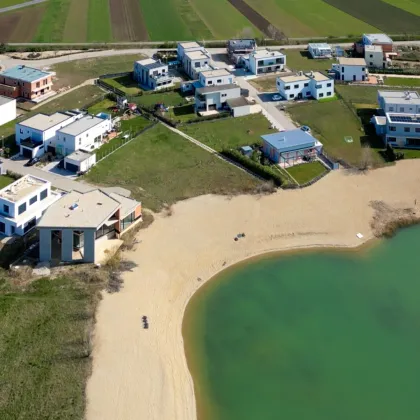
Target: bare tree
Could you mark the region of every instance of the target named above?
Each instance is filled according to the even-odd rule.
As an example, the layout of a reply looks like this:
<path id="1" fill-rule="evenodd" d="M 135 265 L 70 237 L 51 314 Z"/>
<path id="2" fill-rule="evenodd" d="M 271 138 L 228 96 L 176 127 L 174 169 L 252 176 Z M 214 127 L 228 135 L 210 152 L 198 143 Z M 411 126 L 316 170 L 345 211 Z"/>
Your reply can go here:
<path id="1" fill-rule="evenodd" d="M 366 171 L 373 167 L 373 156 L 371 148 L 369 145 L 362 146 L 361 157 L 359 168 L 362 171 Z"/>

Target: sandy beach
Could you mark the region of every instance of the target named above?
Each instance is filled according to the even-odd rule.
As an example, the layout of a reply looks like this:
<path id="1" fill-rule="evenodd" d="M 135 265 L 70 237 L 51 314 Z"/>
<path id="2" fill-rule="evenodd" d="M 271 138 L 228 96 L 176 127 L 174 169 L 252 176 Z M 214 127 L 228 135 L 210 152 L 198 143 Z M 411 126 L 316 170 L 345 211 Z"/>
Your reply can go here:
<path id="1" fill-rule="evenodd" d="M 196 415 L 193 382 L 186 363 L 181 330 L 184 311 L 189 299 L 200 286 L 221 270 L 244 259 L 263 253 L 302 247 L 324 246 L 335 247 L 355 247 L 374 237 L 371 226 L 374 211 L 370 204 L 372 200 L 379 200 L 396 209 L 415 207 L 415 199 L 420 205 L 420 161 L 411 160 L 364 174 L 351 174 L 345 170 L 333 172 L 311 187 L 301 190 L 280 191 L 270 196 L 239 196 L 235 197 L 203 196 L 175 204 L 172 216 L 157 215 L 153 224 L 138 234 L 139 243 L 134 250 L 126 253 L 125 258 L 137 264 L 133 270 L 124 274 L 124 288 L 117 294 L 105 294 L 99 306 L 94 339 L 93 372 L 87 384 L 87 420 L 196 420 Z M 143 330 L 141 318 L 144 314 L 148 316 L 150 325 L 149 330 Z M 235 242 L 233 237 L 243 231 L 247 236 Z M 356 237 L 358 231 L 364 235 L 363 240 Z"/>

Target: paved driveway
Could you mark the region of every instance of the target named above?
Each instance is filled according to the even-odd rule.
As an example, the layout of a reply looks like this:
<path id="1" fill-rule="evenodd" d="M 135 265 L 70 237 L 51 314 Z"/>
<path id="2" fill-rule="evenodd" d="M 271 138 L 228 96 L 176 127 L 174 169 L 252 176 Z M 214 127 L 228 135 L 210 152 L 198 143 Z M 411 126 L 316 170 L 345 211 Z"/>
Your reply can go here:
<path id="1" fill-rule="evenodd" d="M 249 95 L 254 98 L 258 104 L 262 107 L 263 113 L 272 124 L 279 130 L 287 130 L 296 128 L 292 121 L 286 116 L 284 112 L 279 110 L 276 106 L 280 103 L 271 101 L 272 94 L 262 94 L 255 89 L 246 79 L 242 77 L 237 77 L 237 82 L 240 87 L 249 91 Z"/>

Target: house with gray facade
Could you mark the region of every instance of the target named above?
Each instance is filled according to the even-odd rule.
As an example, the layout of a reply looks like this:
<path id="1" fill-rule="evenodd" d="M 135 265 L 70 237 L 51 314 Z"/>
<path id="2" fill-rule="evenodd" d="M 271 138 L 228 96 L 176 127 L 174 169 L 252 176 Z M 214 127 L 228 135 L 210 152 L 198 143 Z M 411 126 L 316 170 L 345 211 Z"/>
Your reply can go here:
<path id="1" fill-rule="evenodd" d="M 142 217 L 141 203 L 116 193 L 107 193 L 99 189 L 83 193 L 74 190 L 65 195 L 47 209 L 37 226 L 39 230 L 39 255 L 40 261 L 73 262 L 79 261 L 86 262 L 97 262 L 101 256 L 99 250 L 107 246 L 105 242 L 120 237 L 125 231 Z"/>
<path id="2" fill-rule="evenodd" d="M 378 101 L 380 109 L 379 115 L 372 117 L 371 122 L 375 125 L 376 134 L 382 137 L 384 142 L 385 146 L 389 144 L 394 147 L 405 148 L 420 148 L 420 96 L 418 92 L 414 91 L 394 91 L 384 90 L 378 92 Z"/>
<path id="3" fill-rule="evenodd" d="M 134 64 L 133 78 L 139 85 L 148 89 L 154 90 L 158 90 L 163 88 L 167 88 L 173 85 L 173 78 L 169 74 L 168 65 L 158 60 L 147 58 L 147 59 L 136 61 Z"/>
<path id="4" fill-rule="evenodd" d="M 248 55 L 256 50 L 257 46 L 255 39 L 230 39 L 227 43 L 227 53 L 230 60 L 235 63 L 235 64 L 239 62 L 241 56 Z"/>

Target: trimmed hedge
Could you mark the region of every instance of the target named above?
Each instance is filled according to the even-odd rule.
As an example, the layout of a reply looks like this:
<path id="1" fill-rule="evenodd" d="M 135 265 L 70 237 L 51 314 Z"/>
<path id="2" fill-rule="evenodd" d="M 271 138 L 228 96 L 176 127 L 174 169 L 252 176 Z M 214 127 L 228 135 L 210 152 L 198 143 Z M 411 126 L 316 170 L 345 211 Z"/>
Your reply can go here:
<path id="1" fill-rule="evenodd" d="M 223 149 L 221 154 L 232 160 L 237 162 L 254 173 L 267 180 L 272 180 L 277 186 L 281 186 L 285 181 L 281 174 L 272 169 L 270 166 L 265 166 L 245 156 L 237 150 L 231 149 Z"/>

